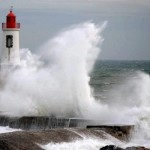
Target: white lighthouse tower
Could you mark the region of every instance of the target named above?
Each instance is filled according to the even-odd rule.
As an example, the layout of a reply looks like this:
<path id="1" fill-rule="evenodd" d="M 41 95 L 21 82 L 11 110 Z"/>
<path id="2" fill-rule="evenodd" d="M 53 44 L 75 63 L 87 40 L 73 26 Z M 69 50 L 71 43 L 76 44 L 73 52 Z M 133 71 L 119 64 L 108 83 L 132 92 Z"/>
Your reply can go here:
<path id="1" fill-rule="evenodd" d="M 20 27 L 20 23 L 16 23 L 16 16 L 13 12 L 12 8 L 11 7 L 10 11 L 6 17 L 6 23 L 2 23 L 3 37 L 2 49 L 1 54 L 1 66 L 7 66 L 5 65 L 10 66 L 19 65 L 20 61 L 19 43 L 19 35 Z"/>

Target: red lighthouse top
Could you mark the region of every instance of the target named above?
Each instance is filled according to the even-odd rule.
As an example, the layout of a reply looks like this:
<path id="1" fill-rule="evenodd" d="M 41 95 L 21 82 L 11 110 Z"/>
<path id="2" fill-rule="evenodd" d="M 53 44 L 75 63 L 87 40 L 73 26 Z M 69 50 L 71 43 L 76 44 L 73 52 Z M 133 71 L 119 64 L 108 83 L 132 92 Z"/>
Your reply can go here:
<path id="1" fill-rule="evenodd" d="M 12 7 L 11 7 L 10 11 L 6 17 L 6 23 L 2 23 L 2 28 L 5 29 L 14 28 L 19 29 L 20 27 L 20 23 L 16 23 L 16 16 L 13 12 Z"/>

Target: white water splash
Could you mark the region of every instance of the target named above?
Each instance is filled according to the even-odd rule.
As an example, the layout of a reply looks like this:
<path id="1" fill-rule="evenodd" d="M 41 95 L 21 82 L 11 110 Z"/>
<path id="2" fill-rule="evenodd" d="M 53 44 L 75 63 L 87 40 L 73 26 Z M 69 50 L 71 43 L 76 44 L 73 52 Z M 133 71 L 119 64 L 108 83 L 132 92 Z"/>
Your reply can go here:
<path id="1" fill-rule="evenodd" d="M 5 111 L 12 115 L 50 115 L 52 114 L 57 116 L 70 117 L 74 116 L 83 117 L 91 117 L 91 115 L 95 116 L 97 114 L 93 111 L 97 106 L 100 110 L 100 106 L 98 107 L 96 102 L 91 94 L 89 83 L 90 78 L 89 78 L 88 74 L 92 69 L 94 63 L 97 57 L 100 52 L 100 46 L 103 40 L 103 39 L 100 35 L 102 31 L 106 26 L 106 22 L 101 26 L 97 26 L 92 23 L 86 23 L 82 24 L 72 27 L 68 30 L 61 33 L 56 37 L 48 42 L 43 46 L 38 54 L 33 54 L 27 49 L 22 49 L 21 52 L 22 55 L 21 60 L 21 67 L 18 69 L 8 73 L 5 77 L 1 73 L 1 82 L 4 84 L 1 84 L 0 97 L 0 110 Z"/>
<path id="2" fill-rule="evenodd" d="M 44 148 L 46 150 L 98 150 L 102 147 L 106 145 L 112 145 L 115 143 L 110 141 L 111 140 L 105 140 L 95 139 L 89 138 L 91 139 L 77 140 L 72 142 L 66 143 L 67 142 L 59 143 L 55 143 L 57 144 L 51 143 L 47 145 L 43 146 L 41 147 Z"/>
<path id="3" fill-rule="evenodd" d="M 8 127 L 4 127 L 0 126 L 0 135 L 2 133 L 6 133 L 18 131 L 21 131 L 21 129 L 13 129 Z"/>
<path id="4" fill-rule="evenodd" d="M 59 150 L 64 150 L 62 149 L 67 150 L 98 150 L 103 147 L 107 145 L 117 145 L 121 147 L 124 147 L 125 145 L 125 143 L 106 133 L 105 132 L 105 137 L 104 139 L 98 138 L 90 137 L 86 135 L 84 135 L 83 139 L 79 140 L 75 140 L 71 142 L 52 143 L 50 143 L 46 145 L 41 146 L 41 148 L 43 148 L 47 150 L 54 150 L 52 149 Z"/>
<path id="5" fill-rule="evenodd" d="M 143 72 L 139 71 L 135 72 L 130 76 L 125 79 L 110 92 L 111 97 L 109 101 L 107 101 L 107 104 L 110 109 L 110 118 L 111 122 L 117 123 L 120 124 L 134 124 L 135 128 L 131 135 L 131 139 L 130 140 L 126 146 L 141 146 L 150 147 L 149 140 L 150 142 L 150 76 L 147 74 Z"/>

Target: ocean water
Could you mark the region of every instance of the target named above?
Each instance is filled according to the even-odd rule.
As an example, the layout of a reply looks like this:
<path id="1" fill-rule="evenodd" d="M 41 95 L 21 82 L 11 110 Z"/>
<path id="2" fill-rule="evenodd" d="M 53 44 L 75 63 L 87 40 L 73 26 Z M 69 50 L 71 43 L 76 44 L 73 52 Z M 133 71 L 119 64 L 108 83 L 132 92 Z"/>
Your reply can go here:
<path id="1" fill-rule="evenodd" d="M 100 99 L 104 102 L 108 100 L 109 96 L 108 94 L 115 88 L 119 86 L 119 85 L 122 86 L 122 84 L 126 84 L 123 82 L 128 82 L 128 80 L 131 80 L 136 78 L 141 73 L 149 75 L 150 73 L 150 61 L 145 61 L 141 60 L 141 61 L 136 60 L 132 61 L 128 60 L 124 61 L 118 60 L 119 61 L 107 60 L 96 60 L 93 70 L 90 75 L 91 79 L 90 80 L 90 84 L 92 88 L 93 86 L 93 93 L 95 97 L 95 98 Z"/>

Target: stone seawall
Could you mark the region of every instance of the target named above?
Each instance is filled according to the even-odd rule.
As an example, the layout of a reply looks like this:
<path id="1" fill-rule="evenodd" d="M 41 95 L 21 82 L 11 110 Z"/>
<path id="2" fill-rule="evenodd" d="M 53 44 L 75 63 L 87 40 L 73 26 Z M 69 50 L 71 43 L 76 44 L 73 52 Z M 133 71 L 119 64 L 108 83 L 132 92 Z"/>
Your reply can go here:
<path id="1" fill-rule="evenodd" d="M 0 116 L 0 126 L 8 126 L 12 128 L 19 128 L 25 130 L 48 129 L 56 128 L 73 127 L 85 127 L 89 124 L 94 123 L 96 122 L 93 120 L 89 120 L 77 118 L 59 118 L 44 116 L 32 116 L 16 117 Z"/>

